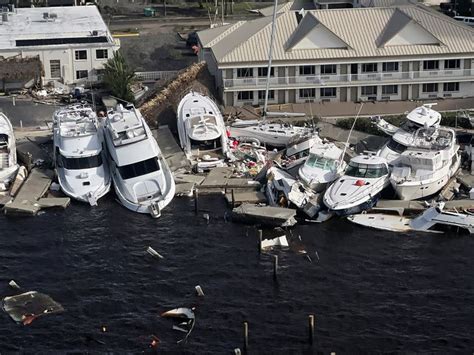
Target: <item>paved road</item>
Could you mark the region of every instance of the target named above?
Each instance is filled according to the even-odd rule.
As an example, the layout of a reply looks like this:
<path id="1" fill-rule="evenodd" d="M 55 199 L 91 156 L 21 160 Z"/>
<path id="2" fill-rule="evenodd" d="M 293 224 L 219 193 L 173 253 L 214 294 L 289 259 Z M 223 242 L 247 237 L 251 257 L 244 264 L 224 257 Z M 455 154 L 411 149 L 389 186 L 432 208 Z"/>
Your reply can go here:
<path id="1" fill-rule="evenodd" d="M 35 103 L 30 100 L 16 100 L 15 106 L 13 106 L 12 99 L 11 97 L 0 97 L 0 110 L 6 114 L 14 127 L 20 127 L 22 122 L 23 127 L 32 127 L 45 126 L 47 122 L 51 121 L 53 112 L 58 108 L 55 106 Z"/>

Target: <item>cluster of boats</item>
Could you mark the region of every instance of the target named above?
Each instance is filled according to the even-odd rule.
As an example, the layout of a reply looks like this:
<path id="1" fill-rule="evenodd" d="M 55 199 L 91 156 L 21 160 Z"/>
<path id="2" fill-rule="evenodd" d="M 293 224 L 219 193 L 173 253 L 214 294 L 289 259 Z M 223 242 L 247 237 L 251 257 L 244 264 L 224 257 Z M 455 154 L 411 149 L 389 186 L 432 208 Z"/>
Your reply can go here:
<path id="1" fill-rule="evenodd" d="M 114 109 L 108 111 L 105 119 L 100 120 L 90 106 L 79 104 L 60 109 L 54 113 L 53 122 L 54 160 L 59 183 L 63 192 L 72 198 L 95 205 L 100 198 L 107 194 L 113 185 L 117 197 L 121 204 L 130 210 L 141 213 L 147 213 L 156 218 L 161 215 L 161 210 L 169 204 L 174 196 L 175 184 L 170 170 L 151 131 L 139 111 L 133 106 L 124 106 L 120 104 Z"/>

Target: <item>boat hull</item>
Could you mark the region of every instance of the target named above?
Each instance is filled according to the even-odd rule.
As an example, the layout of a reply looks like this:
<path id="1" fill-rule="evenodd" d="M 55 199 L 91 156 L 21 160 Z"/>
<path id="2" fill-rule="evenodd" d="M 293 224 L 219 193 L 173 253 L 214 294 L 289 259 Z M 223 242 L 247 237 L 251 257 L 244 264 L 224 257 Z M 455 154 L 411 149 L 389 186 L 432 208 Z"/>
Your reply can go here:
<path id="1" fill-rule="evenodd" d="M 78 194 L 67 188 L 63 180 L 58 173 L 59 184 L 63 193 L 69 197 L 81 202 L 88 203 L 94 205 L 92 201 L 96 201 L 103 197 L 110 191 L 111 187 L 111 180 L 105 182 L 95 189 L 95 190 L 85 194 Z"/>

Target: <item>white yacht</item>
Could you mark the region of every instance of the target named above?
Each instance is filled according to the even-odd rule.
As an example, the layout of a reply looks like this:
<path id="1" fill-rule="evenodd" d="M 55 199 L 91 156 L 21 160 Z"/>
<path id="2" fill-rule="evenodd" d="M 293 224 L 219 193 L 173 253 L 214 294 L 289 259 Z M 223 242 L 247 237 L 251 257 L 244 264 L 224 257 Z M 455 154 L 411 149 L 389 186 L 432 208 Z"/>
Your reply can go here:
<path id="1" fill-rule="evenodd" d="M 254 141 L 259 144 L 263 144 L 275 147 L 286 147 L 298 140 L 304 137 L 310 136 L 313 132 L 313 128 L 296 126 L 289 123 L 273 123 L 257 120 L 237 120 L 228 127 L 229 135 L 237 140 Z"/>
<path id="2" fill-rule="evenodd" d="M 19 168 L 17 163 L 16 144 L 15 138 L 13 132 L 13 128 L 9 120 L 6 115 L 0 112 L 0 191 L 6 191 L 14 178 Z"/>
<path id="3" fill-rule="evenodd" d="M 439 126 L 441 119 L 441 114 L 431 108 L 434 104 L 427 104 L 416 108 L 406 115 L 407 120 L 398 128 L 395 126 L 389 124 L 384 120 L 379 118 L 376 121 L 377 128 L 392 136 L 377 154 L 386 159 L 390 165 L 409 147 L 413 139 L 413 135 L 418 129 L 431 127 L 436 128 Z"/>
<path id="4" fill-rule="evenodd" d="M 460 158 L 458 152 L 459 146 L 456 142 L 455 132 L 451 129 L 443 128 L 419 128 L 410 141 L 410 147 L 403 152 L 394 164 L 390 180 L 399 198 L 403 200 L 410 200 L 429 197 L 442 189 L 458 169 L 460 165 Z"/>
<path id="5" fill-rule="evenodd" d="M 282 157 L 282 166 L 286 169 L 290 169 L 295 168 L 305 162 L 309 155 L 312 147 L 322 145 L 323 143 L 322 139 L 319 137 L 318 133 L 314 132 L 313 134 L 308 136 L 301 140 L 287 147 Z"/>
<path id="6" fill-rule="evenodd" d="M 219 166 L 224 166 L 224 160 L 229 157 L 230 152 L 226 130 L 221 112 L 213 100 L 208 97 L 192 91 L 184 96 L 177 108 L 178 120 L 177 124 L 180 142 L 181 147 L 184 151 L 187 157 L 193 164 L 197 164 L 198 169 L 207 169 Z"/>
<path id="7" fill-rule="evenodd" d="M 115 110 L 108 111 L 105 123 L 105 138 L 109 154 L 109 162 L 115 191 L 121 203 L 130 210 L 141 213 L 149 213 L 152 217 L 157 218 L 161 215 L 161 211 L 170 203 L 174 196 L 175 190 L 175 185 L 171 171 L 162 155 L 158 145 L 149 128 L 139 111 L 132 105 L 125 107 L 118 105 Z"/>
<path id="8" fill-rule="evenodd" d="M 387 160 L 378 156 L 368 155 L 361 155 L 351 159 L 343 176 L 339 178 L 326 190 L 323 200 L 324 204 L 332 211 L 339 215 L 346 215 L 358 213 L 373 206 L 377 200 L 382 190 L 390 184 L 389 175 L 389 170 Z"/>
<path id="9" fill-rule="evenodd" d="M 54 156 L 55 167 L 61 189 L 66 195 L 83 202 L 87 202 L 91 205 L 97 205 L 97 200 L 109 192 L 111 185 L 111 178 L 103 140 L 103 130 L 94 111 L 88 106 L 76 105 L 66 107 L 55 112 L 53 119 L 54 126 L 53 130 Z"/>
<path id="10" fill-rule="evenodd" d="M 303 165 L 299 168 L 298 175 L 304 184 L 316 192 L 322 192 L 330 184 L 335 180 L 342 175 L 346 167 L 346 164 L 343 159 L 344 152 L 333 143 L 326 142 L 318 145 L 313 145 L 309 152 L 309 156 Z"/>

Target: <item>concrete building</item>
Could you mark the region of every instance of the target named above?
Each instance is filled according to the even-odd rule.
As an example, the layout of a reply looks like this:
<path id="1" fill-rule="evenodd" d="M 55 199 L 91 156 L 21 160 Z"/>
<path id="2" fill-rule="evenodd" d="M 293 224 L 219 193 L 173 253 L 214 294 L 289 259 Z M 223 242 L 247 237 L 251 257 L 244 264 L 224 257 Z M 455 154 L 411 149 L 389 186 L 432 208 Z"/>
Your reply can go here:
<path id="1" fill-rule="evenodd" d="M 73 84 L 88 81 L 94 82 L 98 80 L 104 64 L 120 46 L 119 41 L 113 39 L 96 6 L 78 7 L 19 8 L 12 11 L 0 13 L 0 59 L 14 57 L 26 58 L 39 56 L 43 66 L 43 83 L 54 80 L 63 82 L 65 84 Z"/>
<path id="2" fill-rule="evenodd" d="M 401 100 L 470 97 L 474 96 L 474 30 L 422 5 L 408 5 L 399 7 L 338 9 L 330 10 L 308 10 L 303 13 L 282 10 L 277 16 L 273 59 L 270 83 L 269 103 L 299 103 L 321 101 L 344 102 L 348 101 Z M 199 32 L 200 58 L 208 63 L 209 72 L 215 77 L 216 86 L 225 105 L 232 106 L 263 104 L 266 82 L 272 17 L 263 17 L 252 21 L 242 21 L 232 24 Z"/>

